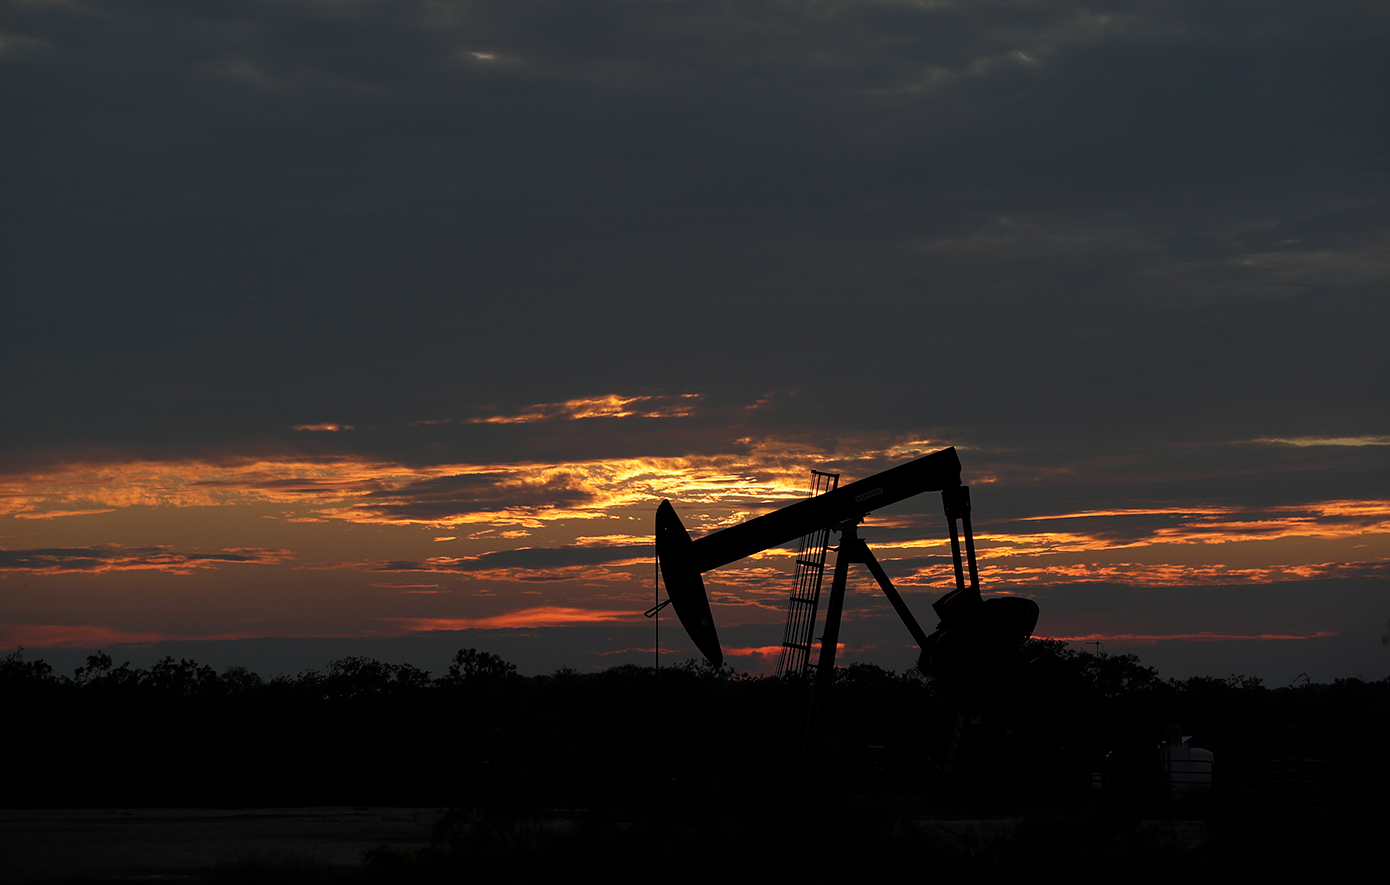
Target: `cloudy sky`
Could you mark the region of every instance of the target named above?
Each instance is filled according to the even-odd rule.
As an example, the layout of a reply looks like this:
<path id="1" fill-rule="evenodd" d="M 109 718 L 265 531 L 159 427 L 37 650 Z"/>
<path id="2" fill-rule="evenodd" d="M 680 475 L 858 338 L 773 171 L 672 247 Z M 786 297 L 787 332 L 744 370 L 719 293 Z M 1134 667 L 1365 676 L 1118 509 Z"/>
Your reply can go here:
<path id="1" fill-rule="evenodd" d="M 460 645 L 499 651 L 528 672 L 652 661 L 654 507 L 670 497 L 695 535 L 797 499 L 813 467 L 857 478 L 944 446 L 957 446 L 974 501 L 984 589 L 1039 599 L 1039 634 L 1139 653 L 1167 675 L 1251 673 L 1275 682 L 1390 673 L 1390 300 L 1390 11 L 1383 2 L 1004 2 L 617 0 L 4 0 L 0 10 L 0 647 L 68 663 L 95 648 L 293 671 L 350 649 L 436 668 Z M 730 663 L 764 673 L 780 643 L 791 556 L 774 551 L 706 576 Z M 929 494 L 873 515 L 862 532 L 929 628 L 929 603 L 951 583 L 939 497 Z M 910 638 L 862 573 L 847 603 L 845 657 L 903 670 L 915 660 Z M 663 661 L 695 654 L 669 616 L 660 627 Z"/>

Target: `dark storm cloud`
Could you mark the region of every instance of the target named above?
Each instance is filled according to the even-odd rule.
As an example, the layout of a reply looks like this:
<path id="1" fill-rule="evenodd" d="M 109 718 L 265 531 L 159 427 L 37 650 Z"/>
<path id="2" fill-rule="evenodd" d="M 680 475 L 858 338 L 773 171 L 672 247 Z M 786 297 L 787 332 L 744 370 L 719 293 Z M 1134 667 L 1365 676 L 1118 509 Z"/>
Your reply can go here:
<path id="1" fill-rule="evenodd" d="M 1154 530 L 1188 521 L 1207 507 L 1223 513 L 1222 521 L 1274 519 L 1269 528 L 1276 530 L 1293 516 L 1340 528 L 1369 527 L 1384 521 L 1381 512 L 1322 514 L 1318 507 L 1328 501 L 1375 502 L 1390 500 L 1390 442 L 1295 445 L 1287 442 L 1246 440 L 1199 442 L 1181 438 L 1185 428 L 1177 427 L 1166 437 L 1145 438 L 1140 434 L 1095 433 L 1091 428 L 1077 428 L 1075 438 L 1052 443 L 1044 438 L 1028 446 L 959 448 L 963 482 L 971 487 L 974 525 L 979 532 L 1042 531 L 1044 523 L 1021 521 L 1098 510 L 1134 511 L 1107 519 L 1086 517 L 1087 531 L 1113 541 L 1141 537 Z M 941 496 L 928 493 L 871 515 L 866 524 L 882 540 L 910 540 L 945 532 Z M 843 472 L 844 481 L 859 479 L 904 460 L 890 456 L 859 462 L 807 457 L 811 466 Z"/>
<path id="2" fill-rule="evenodd" d="M 629 544 L 625 545 L 592 545 L 549 548 L 521 548 L 491 552 L 471 557 L 437 557 L 422 561 L 395 561 L 370 564 L 369 569 L 378 571 L 407 572 L 417 571 L 459 573 L 489 572 L 502 570 L 515 571 L 514 578 L 520 580 L 554 580 L 546 575 L 549 570 L 610 564 L 635 560 L 651 561 L 654 555 L 654 547 L 649 544 Z"/>
<path id="3" fill-rule="evenodd" d="M 407 484 L 399 489 L 376 492 L 368 496 L 366 501 L 355 505 L 356 509 L 394 520 L 437 520 L 465 514 L 506 511 L 521 513 L 537 509 L 581 506 L 595 500 L 594 492 L 583 488 L 583 477 L 566 475 L 551 476 L 542 481 L 519 481 L 514 477 L 484 474 L 441 477 Z"/>
<path id="4" fill-rule="evenodd" d="M 286 428 L 328 422 L 378 429 L 343 438 L 428 460 L 431 451 L 389 427 L 609 393 L 703 393 L 714 403 L 750 403 L 770 390 L 804 390 L 767 428 L 905 432 L 918 428 L 1010 446 L 1084 437 L 1106 451 L 1163 440 L 1385 433 L 1383 338 L 1387 329 L 1386 278 L 1387 13 L 1382 3 L 896 3 L 723 4 L 700 2 L 169 3 L 11 4 L 0 23 L 6 304 L 0 369 L 14 384 L 0 446 L 16 462 L 90 450 L 158 456 L 324 446 Z"/>
<path id="5" fill-rule="evenodd" d="M 177 552 L 167 547 L 124 547 L 108 546 L 14 550 L 0 549 L 0 570 L 51 574 L 69 572 L 105 572 L 123 570 L 152 570 L 186 573 L 193 569 L 211 567 L 224 563 L 252 563 L 271 564 L 279 562 L 288 555 L 289 551 L 245 548 L 212 553 Z"/>
<path id="6" fill-rule="evenodd" d="M 1069 628 L 1089 632 L 1108 619 L 1118 631 L 1178 636 L 1191 632 L 1246 634 L 1264 632 L 1297 635 L 1344 631 L 1358 624 L 1362 629 L 1376 626 L 1378 612 L 1384 608 L 1385 581 L 1383 574 L 1339 582 L 1317 581 L 1292 581 L 1256 586 L 1153 587 L 1091 584 L 1037 588 L 1033 593 L 1046 612 L 1052 634 L 1065 633 Z"/>
<path id="7" fill-rule="evenodd" d="M 1106 434 L 1095 440 L 1080 430 L 1073 446 L 1039 446 L 1021 452 L 989 451 L 962 453 L 968 476 L 995 478 L 999 482 L 974 488 L 976 502 L 989 502 L 984 520 L 1067 513 L 1088 508 L 1101 495 L 1112 507 L 1180 507 L 1192 503 L 1252 510 L 1308 505 L 1329 500 L 1390 500 L 1390 445 L 1294 445 L 1246 440 L 1199 442 L 1181 439 L 1185 428 L 1175 427 L 1168 439 L 1119 438 Z"/>
<path id="8" fill-rule="evenodd" d="M 433 410 L 429 419 L 387 422 L 336 433 L 279 433 L 276 443 L 265 446 L 268 451 L 292 449 L 320 456 L 356 454 L 396 460 L 409 464 L 470 463 L 490 464 L 575 462 L 605 458 L 668 457 L 746 452 L 748 437 L 779 429 L 774 408 L 751 408 L 749 403 L 697 404 L 676 416 L 641 415 L 576 417 L 560 414 L 540 420 L 490 423 L 486 419 L 497 415 L 497 409 L 469 408 L 456 415 L 445 409 Z"/>

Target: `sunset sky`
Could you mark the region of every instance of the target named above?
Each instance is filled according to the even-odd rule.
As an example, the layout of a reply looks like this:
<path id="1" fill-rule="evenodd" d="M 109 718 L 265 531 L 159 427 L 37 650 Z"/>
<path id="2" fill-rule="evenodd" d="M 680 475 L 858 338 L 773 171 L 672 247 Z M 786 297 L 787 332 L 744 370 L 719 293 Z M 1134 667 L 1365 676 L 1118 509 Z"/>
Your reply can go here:
<path id="1" fill-rule="evenodd" d="M 812 467 L 855 479 L 949 445 L 957 448 L 972 495 L 984 590 L 1037 598 L 1040 635 L 1137 653 L 1167 676 L 1251 674 L 1273 685 L 1390 673 L 1390 5 L 1364 2 L 709 2 L 705 0 L 0 0 L 0 646 L 71 669 L 96 648 L 141 665 L 167 654 L 276 674 L 359 653 L 440 671 L 459 646 L 499 652 L 527 674 L 653 662 L 654 510 L 668 497 L 696 536 L 804 497 Z M 792 555 L 776 550 L 705 576 L 729 663 L 759 673 L 776 663 Z M 861 531 L 928 630 L 931 601 L 952 585 L 941 498 L 931 493 L 873 514 Z M 911 638 L 861 569 L 847 601 L 844 659 L 904 670 L 916 660 Z M 696 656 L 669 613 L 659 624 L 663 664 Z"/>

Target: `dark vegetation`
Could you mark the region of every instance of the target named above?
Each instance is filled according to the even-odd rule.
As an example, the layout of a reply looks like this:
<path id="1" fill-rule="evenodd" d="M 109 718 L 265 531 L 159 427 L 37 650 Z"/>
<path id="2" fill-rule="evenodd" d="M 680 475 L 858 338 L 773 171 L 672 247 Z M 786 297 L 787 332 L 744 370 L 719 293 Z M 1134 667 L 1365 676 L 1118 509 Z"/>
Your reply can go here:
<path id="1" fill-rule="evenodd" d="M 739 876 L 840 873 L 861 880 L 922 870 L 928 856 L 932 872 L 1020 874 L 1045 864 L 1120 863 L 1153 881 L 1195 871 L 1289 870 L 1334 847 L 1344 854 L 1379 823 L 1390 775 L 1385 749 L 1390 730 L 1390 680 L 1270 688 L 1245 677 L 1164 680 L 1132 655 L 1093 654 L 1033 641 L 1029 652 L 1048 651 L 1067 691 L 1038 697 L 1028 684 L 982 725 L 967 725 L 955 768 L 944 765 L 956 717 L 952 699 L 928 678 L 858 664 L 839 670 L 821 765 L 804 768 L 795 751 L 798 700 L 776 681 L 690 663 L 658 671 L 625 665 L 597 673 L 519 677 L 511 664 L 484 652 L 461 650 L 443 676 L 354 656 L 333 662 L 325 670 L 267 680 L 238 666 L 222 672 L 172 657 L 140 670 L 97 654 L 68 678 L 16 652 L 0 660 L 6 758 L 12 761 L 0 802 L 7 807 L 404 805 L 448 807 L 429 850 L 410 854 L 382 848 L 349 877 L 377 881 L 453 881 L 464 871 L 488 881 L 545 881 L 587 865 L 605 865 L 620 879 L 654 870 L 679 882 L 719 874 L 729 857 L 746 858 Z M 1154 750 L 1173 726 L 1216 755 L 1215 789 L 1176 800 L 1156 783 Z M 931 820 L 1014 818 L 1003 829 L 946 827 Z M 275 870 L 222 871 L 223 880 L 276 880 Z M 1203 822 L 1196 837 L 1182 820 Z"/>

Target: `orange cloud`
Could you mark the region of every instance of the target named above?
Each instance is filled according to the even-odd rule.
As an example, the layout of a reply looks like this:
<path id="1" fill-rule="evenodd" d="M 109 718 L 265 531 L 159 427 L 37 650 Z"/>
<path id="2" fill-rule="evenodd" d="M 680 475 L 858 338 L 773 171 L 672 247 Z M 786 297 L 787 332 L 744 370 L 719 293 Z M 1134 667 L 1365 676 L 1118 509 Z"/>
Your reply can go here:
<path id="1" fill-rule="evenodd" d="M 598 459 L 561 463 L 465 463 L 422 465 L 354 456 L 240 458 L 70 463 L 48 471 L 0 477 L 0 514 L 36 518 L 137 506 L 174 507 L 275 504 L 296 508 L 279 517 L 287 521 L 333 520 L 369 524 L 421 524 L 447 529 L 466 524 L 532 529 L 559 520 L 603 518 L 616 509 L 648 506 L 665 497 L 677 501 L 692 531 L 699 532 L 738 522 L 806 495 L 807 463 L 824 465 L 827 454 L 822 448 L 785 439 L 737 440 L 737 453 L 682 457 Z M 688 413 L 700 398 L 694 394 L 669 397 L 595 397 L 530 407 L 513 416 L 495 416 L 475 420 L 508 423 L 598 417 L 661 417 Z M 941 446 L 927 439 L 886 446 L 877 441 L 843 441 L 837 464 L 866 475 Z M 297 428 L 311 433 L 350 430 L 349 425 L 307 424 Z"/>
<path id="2" fill-rule="evenodd" d="M 184 507 L 274 503 L 310 509 L 285 515 L 287 519 L 325 519 L 368 524 L 420 524 L 446 528 L 472 523 L 533 528 L 555 520 L 600 518 L 619 508 L 650 505 L 665 497 L 693 506 L 733 507 L 745 513 L 748 505 L 773 506 L 805 496 L 804 468 L 771 451 L 758 467 L 750 467 L 747 455 L 609 459 L 562 464 L 460 464 L 420 467 L 360 458 L 142 462 L 111 464 L 73 464 L 51 473 L 10 476 L 0 480 L 0 515 L 29 515 L 33 519 L 54 511 L 141 506 Z M 694 517 L 691 527 L 701 531 L 701 516 Z"/>
<path id="3" fill-rule="evenodd" d="M 503 463 L 418 466 L 365 458 L 271 458 L 69 465 L 50 472 L 0 478 L 0 512 L 26 520 L 111 511 L 133 506 L 202 507 L 274 504 L 281 520 L 431 526 L 439 539 L 515 539 L 553 523 L 650 511 L 662 497 L 675 499 L 688 527 L 698 535 L 805 497 L 806 465 L 825 454 L 784 440 L 740 441 L 741 453 L 673 458 L 615 458 L 556 464 Z M 983 524 L 977 538 L 982 576 L 992 582 L 1027 586 L 1083 580 L 1144 584 L 1247 583 L 1385 572 L 1375 555 L 1390 532 L 1390 501 L 1348 499 L 1266 508 L 1164 505 L 1083 510 Z M 339 566 L 375 571 L 461 573 L 496 581 L 612 583 L 639 580 L 634 570 L 650 566 L 648 522 L 599 523 L 635 532 L 583 535 L 571 542 L 575 550 L 606 550 L 594 559 L 571 555 L 549 559 L 537 548 L 410 561 L 349 563 Z M 181 572 L 234 561 L 273 562 L 269 550 L 247 557 L 147 548 L 90 547 L 58 551 L 0 551 L 0 568 L 35 572 L 152 569 Z M 1361 563 L 1284 562 L 1276 545 L 1251 569 L 1248 549 L 1241 551 L 1241 566 L 1180 564 L 1199 556 L 1180 547 L 1300 539 L 1343 542 L 1380 535 Z M 874 515 L 874 527 L 911 529 L 921 540 L 871 542 L 881 558 L 910 570 L 902 585 L 940 588 L 951 580 L 940 559 L 949 550 L 943 526 L 917 524 L 918 518 Z M 788 553 L 778 548 L 711 578 L 712 593 L 726 587 L 761 607 L 767 594 L 785 590 Z M 576 400 L 523 410 L 524 415 L 584 417 L 654 414 L 663 408 L 692 407 L 696 398 L 613 397 Z M 836 462 L 857 477 L 941 445 L 928 439 L 893 446 L 864 444 Z M 1342 542 L 1334 549 L 1300 545 L 1301 556 L 1331 561 L 1346 550 Z M 1105 552 L 1104 563 L 1076 563 L 1080 557 Z M 1053 563 L 1060 553 L 1072 561 Z"/>
<path id="4" fill-rule="evenodd" d="M 701 397 L 698 393 L 677 395 L 622 397 L 616 395 L 582 398 L 556 403 L 532 405 L 517 413 L 465 419 L 464 423 L 484 423 L 501 424 L 534 423 L 557 420 L 573 420 L 589 418 L 663 418 L 686 417 L 692 414 Z"/>
<path id="5" fill-rule="evenodd" d="M 1390 446 L 1390 437 L 1384 436 L 1360 436 L 1358 437 L 1307 437 L 1285 438 L 1261 438 L 1254 441 L 1260 443 L 1285 445 L 1297 447 L 1332 446 L 1344 447 Z"/>
<path id="6" fill-rule="evenodd" d="M 755 647 L 724 647 L 723 650 L 726 656 L 739 657 L 774 658 L 780 657 L 784 649 L 780 644 Z"/>

